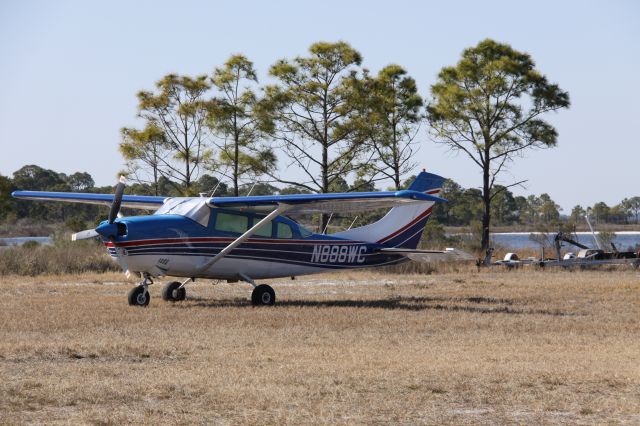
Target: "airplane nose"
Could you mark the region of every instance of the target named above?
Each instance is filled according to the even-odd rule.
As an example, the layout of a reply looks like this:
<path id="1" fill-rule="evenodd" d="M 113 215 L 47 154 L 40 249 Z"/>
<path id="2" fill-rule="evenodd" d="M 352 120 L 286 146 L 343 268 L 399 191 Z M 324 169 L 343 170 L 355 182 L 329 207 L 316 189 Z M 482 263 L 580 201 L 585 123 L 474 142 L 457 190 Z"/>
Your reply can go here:
<path id="1" fill-rule="evenodd" d="M 128 228 L 126 224 L 122 222 L 116 222 L 112 223 L 104 222 L 94 230 L 103 237 L 109 240 L 115 239 L 118 237 L 127 235 Z"/>

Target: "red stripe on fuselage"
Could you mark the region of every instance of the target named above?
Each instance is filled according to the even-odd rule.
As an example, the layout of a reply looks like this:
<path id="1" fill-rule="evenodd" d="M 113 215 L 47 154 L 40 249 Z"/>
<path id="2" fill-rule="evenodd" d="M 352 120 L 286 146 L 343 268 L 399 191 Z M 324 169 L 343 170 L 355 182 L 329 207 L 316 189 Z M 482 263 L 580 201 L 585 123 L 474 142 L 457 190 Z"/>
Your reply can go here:
<path id="1" fill-rule="evenodd" d="M 416 223 L 430 213 L 433 207 L 432 206 L 426 210 L 412 221 L 408 224 L 391 234 L 377 241 L 378 243 L 382 243 L 392 238 L 410 227 Z M 428 191 L 424 193 L 431 195 L 439 193 L 442 189 L 440 188 Z"/>
<path id="2" fill-rule="evenodd" d="M 406 225 L 399 229 L 393 233 L 377 241 L 377 243 L 383 243 L 401 233 L 413 225 L 426 216 L 431 213 L 433 207 L 434 206 L 430 207 L 412 221 Z"/>

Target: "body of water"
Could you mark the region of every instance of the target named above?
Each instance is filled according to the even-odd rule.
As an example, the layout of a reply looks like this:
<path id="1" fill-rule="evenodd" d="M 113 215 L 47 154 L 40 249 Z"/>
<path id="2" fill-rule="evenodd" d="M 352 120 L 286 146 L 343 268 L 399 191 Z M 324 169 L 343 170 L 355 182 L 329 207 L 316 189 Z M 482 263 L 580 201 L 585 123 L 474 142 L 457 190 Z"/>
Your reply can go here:
<path id="1" fill-rule="evenodd" d="M 40 244 L 47 245 L 51 245 L 54 243 L 50 237 L 14 237 L 12 238 L 0 238 L 0 246 L 18 246 L 23 244 L 28 241 L 35 241 Z"/>
<path id="2" fill-rule="evenodd" d="M 497 233 L 491 234 L 491 240 L 497 245 L 515 250 L 522 249 L 540 249 L 540 244 L 531 240 L 529 236 L 533 233 L 527 232 L 515 232 L 513 233 Z M 612 241 L 620 251 L 635 250 L 640 246 L 640 232 L 628 231 L 617 232 L 615 237 Z M 572 234 L 572 238 L 576 239 L 576 241 L 591 248 L 597 248 L 593 235 L 589 232 L 577 232 L 576 234 Z M 579 248 L 564 242 L 562 247 L 571 251 L 577 252 Z M 547 234 L 548 244 L 553 244 L 553 238 L 556 234 Z M 612 247 L 602 247 L 606 250 L 610 250 Z"/>

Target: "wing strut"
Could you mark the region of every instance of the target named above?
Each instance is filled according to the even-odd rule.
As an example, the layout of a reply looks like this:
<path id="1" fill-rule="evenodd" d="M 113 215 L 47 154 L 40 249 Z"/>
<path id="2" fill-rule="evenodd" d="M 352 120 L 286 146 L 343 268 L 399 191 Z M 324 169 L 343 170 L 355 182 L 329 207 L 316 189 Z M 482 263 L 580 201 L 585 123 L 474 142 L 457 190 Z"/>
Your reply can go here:
<path id="1" fill-rule="evenodd" d="M 205 263 L 196 270 L 194 275 L 198 275 L 200 274 L 212 266 L 220 260 L 236 247 L 244 242 L 252 236 L 257 231 L 276 217 L 287 210 L 292 206 L 285 204 L 279 204 L 277 208 L 270 213 L 249 229 L 239 237 L 228 245 L 211 259 Z"/>

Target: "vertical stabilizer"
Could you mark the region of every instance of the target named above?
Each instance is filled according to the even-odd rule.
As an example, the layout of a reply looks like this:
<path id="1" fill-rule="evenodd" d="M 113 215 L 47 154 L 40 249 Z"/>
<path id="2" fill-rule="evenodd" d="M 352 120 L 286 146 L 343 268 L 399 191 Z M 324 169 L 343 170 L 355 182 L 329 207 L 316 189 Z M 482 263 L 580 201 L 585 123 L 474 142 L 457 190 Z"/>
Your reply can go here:
<path id="1" fill-rule="evenodd" d="M 376 222 L 364 226 L 333 234 L 338 237 L 384 244 L 390 247 L 413 249 L 417 247 L 434 205 L 432 200 L 403 206 L 393 207 L 383 218 Z M 437 175 L 425 172 L 421 172 L 408 189 L 438 196 L 441 191 L 444 178 Z"/>

